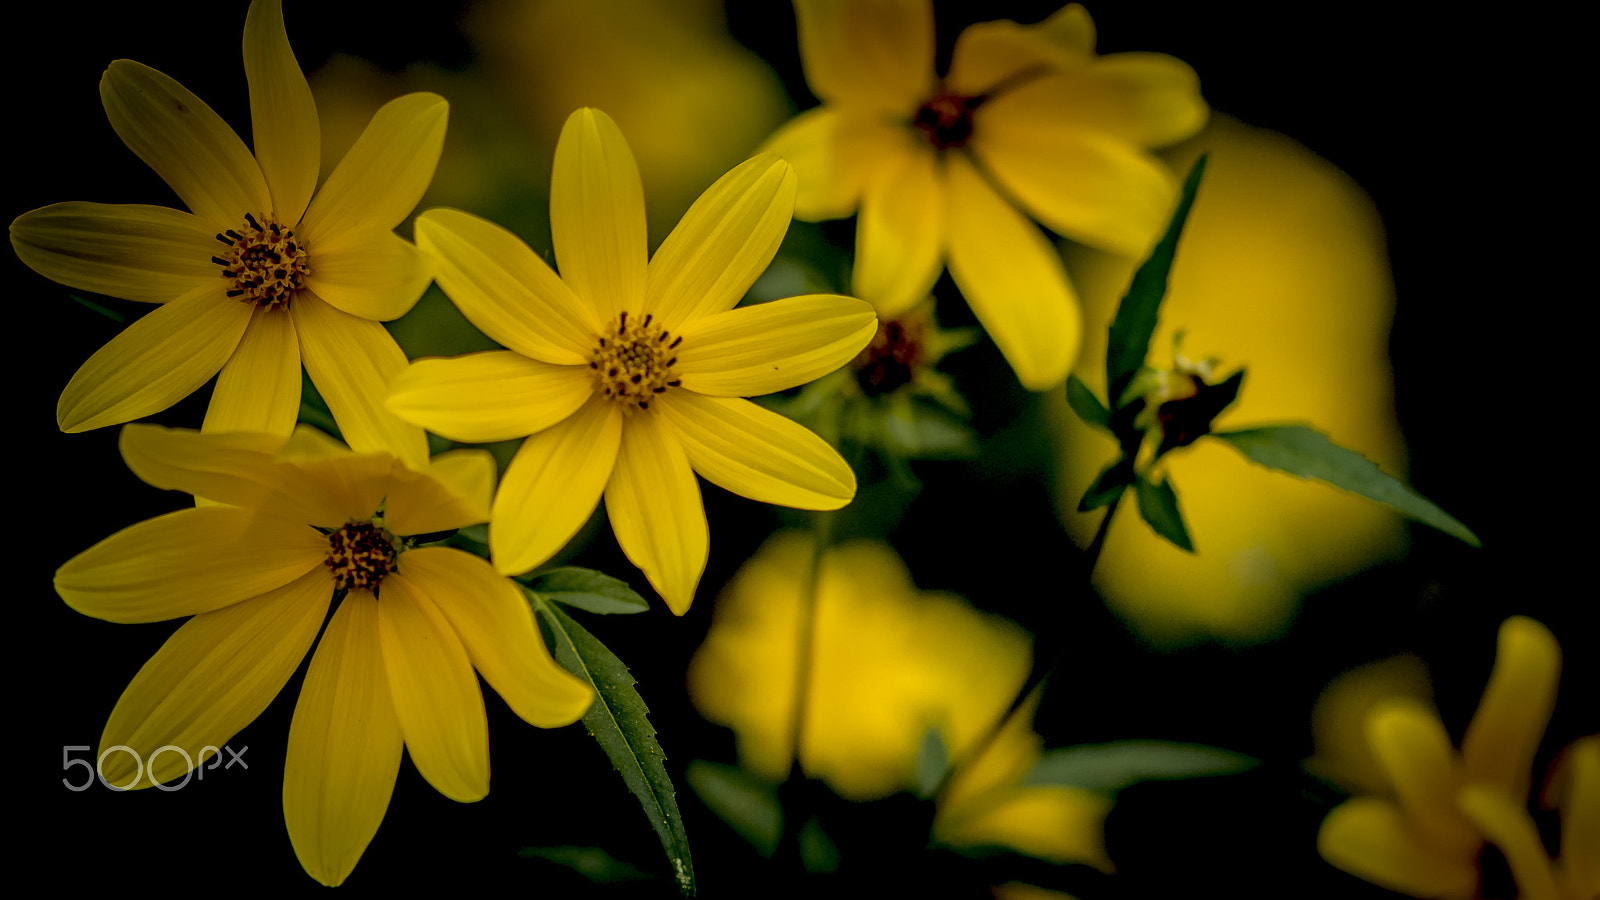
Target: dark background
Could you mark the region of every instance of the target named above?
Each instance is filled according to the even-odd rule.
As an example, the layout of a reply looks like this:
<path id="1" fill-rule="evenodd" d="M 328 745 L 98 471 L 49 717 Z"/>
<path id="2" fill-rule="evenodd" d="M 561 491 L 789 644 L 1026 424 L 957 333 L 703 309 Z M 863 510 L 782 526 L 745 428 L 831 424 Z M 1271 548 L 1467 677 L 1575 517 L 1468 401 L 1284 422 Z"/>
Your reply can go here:
<path id="1" fill-rule="evenodd" d="M 1052 746 L 1130 736 L 1199 741 L 1258 755 L 1268 763 L 1251 776 L 1130 791 L 1108 827 L 1121 878 L 1098 888 L 1083 872 L 1060 875 L 1083 896 L 1164 897 L 1182 890 L 1237 896 L 1389 896 L 1321 864 L 1314 851 L 1316 823 L 1336 797 L 1295 770 L 1310 748 L 1307 715 L 1318 690 L 1343 667 L 1406 648 L 1429 660 L 1445 722 L 1459 734 L 1488 674 L 1496 625 L 1509 613 L 1530 613 L 1548 624 L 1568 651 L 1558 709 L 1538 765 L 1569 739 L 1594 730 L 1595 665 L 1577 639 L 1593 601 L 1587 422 L 1593 415 L 1587 310 L 1595 291 L 1585 270 L 1593 154 L 1573 133 L 1592 113 L 1592 76 L 1560 45 L 1569 24 L 1522 4 L 1479 19 L 1458 8 L 1379 13 L 1371 6 L 1224 4 L 1091 4 L 1103 52 L 1139 49 L 1172 53 L 1193 65 L 1213 108 L 1291 135 L 1356 178 L 1373 197 L 1386 224 L 1398 298 L 1391 353 L 1414 485 L 1476 530 L 1486 547 L 1476 552 L 1418 527 L 1410 557 L 1316 596 L 1284 641 L 1247 651 L 1208 647 L 1159 656 L 1143 651 L 1093 602 L 1080 603 L 1067 644 L 1077 651 L 1062 680 L 1081 687 L 1046 702 L 1038 724 Z M 135 480 L 116 454 L 116 429 L 64 436 L 54 428 L 54 401 L 76 367 L 119 329 L 5 254 L 15 432 L 7 454 L 18 491 L 11 531 L 24 576 L 13 590 L 9 684 L 18 707 L 7 742 L 22 844 L 7 855 L 11 866 L 61 888 L 159 885 L 224 895 L 311 890 L 282 829 L 281 759 L 299 678 L 230 746 L 247 746 L 246 763 L 169 793 L 65 789 L 58 747 L 95 744 L 116 697 L 173 626 L 117 626 L 72 613 L 49 586 L 54 567 L 114 531 L 182 503 Z M 172 204 L 171 192 L 121 145 L 105 120 L 95 85 L 110 59 L 132 57 L 177 77 L 240 129 L 249 123 L 239 43 L 246 4 L 181 2 L 152 5 L 35 4 L 8 25 L 7 217 L 59 200 Z M 578 726 L 551 732 L 526 727 L 488 691 L 494 790 L 477 805 L 445 800 L 405 764 L 384 824 L 343 892 L 454 884 L 566 896 L 590 889 L 564 871 L 514 855 L 524 845 L 597 845 L 649 872 L 666 872 L 653 833 L 601 754 Z M 918 467 L 932 487 L 893 537 L 923 587 L 948 589 L 1037 625 L 1022 596 L 1065 593 L 1071 558 L 1038 477 L 989 481 L 958 465 Z M 705 596 L 681 622 L 663 612 L 589 623 L 635 672 L 674 774 L 704 896 L 761 896 L 789 885 L 698 803 L 680 779 L 689 759 L 734 760 L 730 736 L 695 716 L 681 676 L 710 619 Z M 458 4 L 430 4 L 420 13 L 377 1 L 324 4 L 319 30 L 303 26 L 289 3 L 290 40 L 308 72 L 337 48 L 394 68 L 419 59 L 467 65 L 472 52 L 455 28 Z M 853 811 L 863 845 L 843 848 L 884 868 L 852 873 L 861 881 L 955 895 L 962 882 L 936 859 L 897 856 L 893 828 L 920 814 L 905 803 Z M 718 586 L 774 522 L 754 504 L 706 489 L 714 548 L 701 593 Z M 736 36 L 778 68 L 807 106 L 787 4 L 732 2 L 728 19 Z M 1054 3 L 939 4 L 939 33 L 946 47 L 968 20 L 1044 18 Z M 585 563 L 643 584 L 602 534 Z M 202 417 L 204 392 L 157 418 L 191 426 Z M 607 888 L 601 895 L 669 893 L 664 883 Z"/>

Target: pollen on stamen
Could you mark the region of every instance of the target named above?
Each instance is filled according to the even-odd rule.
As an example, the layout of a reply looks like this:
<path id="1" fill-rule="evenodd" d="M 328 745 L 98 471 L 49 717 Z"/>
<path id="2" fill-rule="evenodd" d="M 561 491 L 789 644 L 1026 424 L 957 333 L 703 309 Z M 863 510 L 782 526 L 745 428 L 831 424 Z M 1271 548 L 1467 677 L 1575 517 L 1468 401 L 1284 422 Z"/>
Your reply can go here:
<path id="1" fill-rule="evenodd" d="M 246 213 L 244 226 L 240 230 L 228 229 L 214 236 L 231 249 L 222 256 L 212 256 L 212 261 L 222 267 L 222 276 L 232 282 L 226 296 L 271 310 L 288 307 L 296 294 L 304 288 L 309 272 L 308 254 L 304 245 L 296 239 L 292 230 L 267 217 L 265 226 L 254 214 Z"/>
<path id="2" fill-rule="evenodd" d="M 682 337 L 673 335 L 648 313 L 630 322 L 627 312 L 623 312 L 604 331 L 606 336 L 598 336 L 589 366 L 595 374 L 595 391 L 622 405 L 623 411 L 648 410 L 652 398 L 680 385 L 681 381 L 674 370 L 678 357 L 670 354 L 682 341 Z"/>
<path id="3" fill-rule="evenodd" d="M 331 572 L 338 588 L 346 590 L 376 588 L 389 573 L 394 571 L 399 552 L 398 541 L 376 521 L 351 521 L 328 535 L 329 550 L 324 562 Z"/>

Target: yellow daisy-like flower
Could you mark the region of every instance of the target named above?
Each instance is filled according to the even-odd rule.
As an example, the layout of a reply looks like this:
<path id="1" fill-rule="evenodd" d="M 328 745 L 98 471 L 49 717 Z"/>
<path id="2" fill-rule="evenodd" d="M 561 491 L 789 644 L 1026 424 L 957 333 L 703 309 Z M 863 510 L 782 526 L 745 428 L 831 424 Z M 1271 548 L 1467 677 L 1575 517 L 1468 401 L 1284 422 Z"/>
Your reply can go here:
<path id="1" fill-rule="evenodd" d="M 1554 860 L 1544 847 L 1528 808 L 1532 762 L 1553 707 L 1560 665 L 1560 649 L 1544 625 L 1524 617 L 1512 617 L 1501 625 L 1495 664 L 1479 706 L 1456 752 L 1437 713 L 1413 699 L 1397 699 L 1378 704 L 1366 719 L 1367 737 L 1393 791 L 1390 796 L 1357 796 L 1329 813 L 1319 830 L 1319 851 L 1330 863 L 1367 880 L 1413 896 L 1446 900 L 1479 896 L 1478 857 L 1487 841 L 1502 850 L 1524 900 L 1591 900 L 1600 890 L 1600 738 L 1582 738 L 1569 749 L 1570 769 L 1562 806 L 1561 857 Z"/>
<path id="2" fill-rule="evenodd" d="M 835 295 L 807 295 L 733 308 L 772 259 L 791 218 L 796 179 L 788 163 L 759 155 L 730 171 L 703 194 L 647 262 L 643 192 L 628 145 L 613 121 L 600 111 L 582 108 L 570 117 L 557 144 L 551 190 L 552 237 L 561 277 L 519 239 L 497 225 L 458 210 L 430 209 L 416 220 L 417 245 L 437 259 L 437 281 L 469 321 L 508 350 L 418 361 L 394 379 L 389 405 L 399 416 L 453 440 L 474 443 L 527 437 L 506 470 L 494 502 L 489 537 L 494 564 L 507 575 L 527 571 L 551 558 L 581 527 L 604 494 L 611 525 L 623 549 L 677 615 L 688 610 L 708 555 L 708 527 L 695 474 L 751 499 L 805 509 L 839 509 L 855 495 L 855 475 L 832 446 L 794 422 L 743 399 L 804 384 L 847 363 L 876 332 L 873 309 L 861 300 Z"/>
<path id="3" fill-rule="evenodd" d="M 161 176 L 191 211 L 152 206 L 64 202 L 26 213 L 11 223 L 11 240 L 20 259 L 36 271 L 66 286 L 158 305 L 91 357 L 65 387 L 56 412 L 61 430 L 75 432 L 125 422 L 163 410 L 219 374 L 203 430 L 290 433 L 299 414 L 302 361 L 350 445 L 361 451 L 391 449 L 416 467 L 427 463 L 426 435 L 382 408 L 387 380 L 407 363 L 404 354 L 380 323 L 409 311 L 432 279 L 426 258 L 392 231 L 417 204 L 432 177 L 444 139 L 448 105 L 434 93 L 407 94 L 385 105 L 319 191 L 320 125 L 309 86 L 290 49 L 278 0 L 256 0 L 246 16 L 243 50 L 250 95 L 255 153 L 201 100 L 168 76 L 129 59 L 111 63 L 99 87 L 111 125 L 127 146 Z"/>
<path id="4" fill-rule="evenodd" d="M 791 160 L 801 179 L 795 214 L 809 220 L 844 217 L 858 211 L 856 293 L 872 301 L 886 318 L 896 316 L 926 296 L 945 266 L 1024 386 L 1039 391 L 1062 383 L 1078 353 L 1081 329 L 1076 296 L 1056 251 L 1030 218 L 1073 240 L 1136 257 L 1146 253 L 1166 220 L 1177 189 L 1174 175 L 1148 151 L 1195 134 L 1208 116 L 1193 70 L 1179 60 L 1152 52 L 1096 56 L 1094 27 L 1085 9 L 1073 3 L 1035 26 L 999 21 L 971 25 L 958 38 L 947 76 L 934 76 L 933 4 L 926 0 L 796 0 L 800 47 L 808 84 L 824 104 L 797 117 L 770 138 L 766 148 Z"/>
<path id="5" fill-rule="evenodd" d="M 918 590 L 900 558 L 887 546 L 867 540 L 830 547 L 822 556 L 817 582 L 812 653 L 799 751 L 801 768 L 850 800 L 872 800 L 914 788 L 917 752 L 929 730 L 936 728 L 960 767 L 939 797 L 932 835 L 947 846 L 1008 846 L 1051 862 L 1086 862 L 1109 872 L 1112 867 L 1104 849 L 1103 822 L 1111 800 L 1093 792 L 1060 785 L 1025 785 L 1021 781 L 1042 755 L 1042 740 L 1031 730 L 1031 714 L 1017 713 L 976 758 L 968 758 L 1027 677 L 1031 652 L 1026 634 L 1007 621 L 979 613 L 953 595 Z M 718 598 L 712 628 L 691 663 L 688 676 L 691 699 L 707 719 L 733 728 L 742 765 L 769 780 L 783 781 L 791 766 L 802 588 L 813 545 L 806 535 L 788 532 L 771 539 L 739 571 Z"/>
<path id="6" fill-rule="evenodd" d="M 121 453 L 134 473 L 151 485 L 190 492 L 218 504 L 181 510 L 126 528 L 70 560 L 56 572 L 55 588 L 72 609 L 115 622 L 150 622 L 192 615 L 135 676 L 114 708 L 101 739 L 102 777 L 114 786 L 146 787 L 182 776 L 261 713 L 284 686 L 309 650 L 337 593 L 343 593 L 310 664 L 290 728 L 282 801 L 290 839 L 306 872 L 327 885 L 346 879 L 384 818 L 404 747 L 422 775 L 444 795 L 465 803 L 486 796 L 489 776 L 486 716 L 475 669 L 524 720 L 545 728 L 578 720 L 593 699 L 590 688 L 553 662 L 518 588 L 478 557 L 446 546 L 414 546 L 409 537 L 450 530 L 486 520 L 494 476 L 494 461 L 485 451 L 465 450 L 440 455 L 419 471 L 386 453 L 358 454 L 304 427 L 289 438 L 257 433 L 208 434 L 129 424 L 120 437 Z"/>

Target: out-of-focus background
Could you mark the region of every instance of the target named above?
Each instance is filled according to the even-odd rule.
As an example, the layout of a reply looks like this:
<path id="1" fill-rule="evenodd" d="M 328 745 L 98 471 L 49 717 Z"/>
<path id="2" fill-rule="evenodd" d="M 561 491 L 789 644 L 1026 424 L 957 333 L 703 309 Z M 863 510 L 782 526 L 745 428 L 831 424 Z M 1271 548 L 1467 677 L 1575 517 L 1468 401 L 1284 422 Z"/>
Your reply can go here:
<path id="1" fill-rule="evenodd" d="M 1048 748 L 1134 737 L 1214 744 L 1266 761 L 1249 775 L 1125 790 L 1107 825 L 1108 850 L 1120 873 L 1103 896 L 1158 897 L 1196 890 L 1239 896 L 1388 897 L 1316 858 L 1315 824 L 1339 794 L 1299 768 L 1313 752 L 1313 707 L 1325 686 L 1352 667 L 1407 652 L 1390 681 L 1430 693 L 1455 735 L 1472 712 L 1492 660 L 1495 627 L 1513 612 L 1544 620 L 1567 651 L 1561 693 L 1539 766 L 1569 739 L 1594 730 L 1596 668 L 1579 625 L 1591 605 L 1588 446 L 1587 302 L 1587 170 L 1574 132 L 1590 101 L 1558 41 L 1566 26 L 1522 7 L 1487 18 L 1455 10 L 1395 13 L 1243 3 L 1164 5 L 1090 3 L 1102 53 L 1149 49 L 1193 65 L 1215 116 L 1211 131 L 1167 155 L 1180 170 L 1203 148 L 1214 154 L 1153 351 L 1185 329 L 1184 352 L 1251 371 L 1229 427 L 1303 415 L 1399 473 L 1483 537 L 1481 552 L 1327 488 L 1244 467 L 1224 448 L 1194 448 L 1170 463 L 1201 554 L 1191 559 L 1153 540 L 1131 509 L 1120 512 L 1091 595 L 1075 582 L 1077 551 L 1098 522 L 1070 510 L 1112 448 L 1076 426 L 1058 398 L 1028 396 L 987 343 L 954 354 L 944 367 L 973 407 L 980 457 L 913 464 L 921 491 L 865 486 L 840 533 L 890 541 L 919 588 L 948 592 L 1052 639 L 1069 653 L 1038 710 L 1035 728 Z M 326 169 L 382 101 L 410 90 L 435 90 L 451 101 L 450 135 L 427 206 L 456 205 L 505 224 L 542 252 L 549 249 L 545 201 L 556 134 L 572 108 L 594 104 L 617 119 L 640 164 L 655 242 L 697 195 L 797 110 L 809 108 L 790 7 L 780 2 L 484 0 L 402 7 L 368 0 L 319 4 L 287 2 L 287 30 L 323 113 Z M 6 255 L 12 397 L 13 558 L 10 753 L 23 844 L 9 856 L 62 890 L 156 885 L 226 894 L 311 890 L 282 830 L 281 760 L 298 681 L 234 741 L 249 762 L 170 792 L 68 791 L 59 748 L 94 744 L 121 689 L 174 626 L 117 626 L 71 613 L 49 586 L 55 567 L 113 531 L 183 504 L 129 475 L 116 451 L 116 429 L 62 436 L 53 425 L 54 402 L 73 371 L 120 328 Z M 176 77 L 247 135 L 249 118 L 240 47 L 245 2 L 33 6 L 8 24 L 7 217 L 59 200 L 172 204 L 171 192 L 120 143 L 106 122 L 95 85 L 109 60 L 133 57 Z M 639 808 L 581 726 L 545 733 L 518 721 L 489 693 L 493 789 L 480 804 L 454 804 L 404 766 L 385 823 L 342 892 L 422 885 L 499 886 L 556 896 L 665 896 L 667 880 L 593 886 L 565 868 L 516 855 L 526 846 L 593 846 L 665 880 L 662 852 Z M 793 884 L 700 802 L 683 777 L 690 761 L 737 762 L 734 736 L 692 705 L 685 672 L 712 625 L 719 590 L 777 527 L 802 521 L 707 486 L 712 556 L 692 611 L 583 620 L 631 667 L 668 756 L 705 897 L 776 895 Z M 860 833 L 834 835 L 846 859 L 882 858 L 808 887 L 844 882 L 916 885 L 917 812 L 883 801 L 859 809 Z M 1130 265 L 1069 247 L 1067 259 L 1085 300 L 1089 372 Z M 412 355 L 482 349 L 435 291 L 393 329 Z M 942 53 L 971 20 L 1042 20 L 1056 3 L 937 3 Z M 602 519 L 569 559 L 649 588 L 616 549 Z M 848 225 L 797 225 L 786 253 L 826 268 L 841 260 L 813 248 L 848 245 Z M 947 279 L 938 289 L 944 325 L 972 324 Z M 156 418 L 197 426 L 206 392 Z"/>

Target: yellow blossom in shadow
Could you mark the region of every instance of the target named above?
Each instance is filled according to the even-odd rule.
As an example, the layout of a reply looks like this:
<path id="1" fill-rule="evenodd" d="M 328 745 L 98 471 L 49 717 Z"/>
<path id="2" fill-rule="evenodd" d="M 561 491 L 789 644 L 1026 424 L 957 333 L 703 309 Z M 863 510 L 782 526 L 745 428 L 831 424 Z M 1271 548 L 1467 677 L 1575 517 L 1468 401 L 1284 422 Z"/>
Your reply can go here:
<path id="1" fill-rule="evenodd" d="M 1340 674 L 1322 691 L 1312 712 L 1311 728 L 1315 753 L 1306 765 L 1315 773 L 1359 793 L 1377 794 L 1387 790 L 1387 777 L 1365 734 L 1365 721 L 1378 704 L 1406 698 L 1426 705 L 1432 702 L 1432 687 L 1426 666 L 1420 658 L 1411 654 L 1402 654 L 1362 665 Z"/>
<path id="2" fill-rule="evenodd" d="M 1162 358 L 1180 331 L 1188 355 L 1217 360 L 1221 371 L 1248 369 L 1239 398 L 1217 418 L 1218 429 L 1295 421 L 1311 424 L 1397 474 L 1404 473 L 1403 444 L 1395 418 L 1387 346 L 1394 297 L 1381 224 L 1369 199 L 1348 177 L 1284 136 L 1216 116 L 1206 133 L 1173 152 L 1175 164 L 1186 168 L 1202 150 L 1210 154 L 1207 171 L 1180 243 L 1152 347 L 1152 365 L 1161 369 L 1179 361 Z M 1186 553 L 1157 536 L 1139 517 L 1123 509 L 1113 522 L 1095 573 L 1095 585 L 1113 609 L 1151 642 L 1170 646 L 1213 637 L 1228 642 L 1256 642 L 1275 636 L 1294 614 L 1302 592 L 1402 551 L 1403 529 L 1398 515 L 1376 503 L 1322 484 L 1263 470 L 1220 442 L 1200 441 L 1167 454 L 1159 464 L 1174 486 L 1197 553 Z M 1087 545 L 1103 512 L 1076 513 L 1079 498 L 1116 451 L 1113 441 L 1073 417 L 1061 395 L 1046 398 L 1061 441 L 1056 502 L 1068 531 Z M 1070 255 L 1083 292 L 1087 332 L 1104 336 L 1133 272 L 1129 261 L 1083 252 Z M 1104 340 L 1087 345 L 1075 372 L 1094 390 L 1104 396 Z"/>
<path id="3" fill-rule="evenodd" d="M 1041 754 L 1041 739 L 1031 731 L 1031 707 L 1014 717 L 976 759 L 968 759 L 1024 683 L 1031 658 L 1028 637 L 1009 621 L 978 613 L 954 595 L 917 590 L 899 557 L 884 544 L 855 541 L 829 548 L 821 557 L 814 612 L 814 635 L 799 749 L 801 769 L 852 801 L 879 799 L 914 787 L 917 754 L 930 730 L 936 730 L 959 768 L 938 799 L 934 838 L 951 846 L 1007 846 L 1049 860 L 1087 862 L 1109 871 L 1101 829 L 1111 801 L 1092 792 L 1063 786 L 1021 784 Z M 703 716 L 733 729 L 742 765 L 773 782 L 786 778 L 791 766 L 803 584 L 813 551 L 808 536 L 784 532 L 768 541 L 738 572 L 719 597 L 711 630 L 688 672 L 690 696 Z"/>
<path id="4" fill-rule="evenodd" d="M 1562 798 L 1562 840 L 1559 860 L 1545 850 L 1528 809 L 1532 763 L 1553 707 L 1560 666 L 1560 648 L 1544 625 L 1521 616 L 1507 619 L 1500 628 L 1495 663 L 1481 701 L 1456 751 L 1437 712 L 1414 700 L 1396 699 L 1378 704 L 1367 717 L 1364 732 L 1387 779 L 1385 794 L 1356 796 L 1329 812 L 1318 834 L 1319 851 L 1328 862 L 1369 881 L 1412 896 L 1450 900 L 1479 896 L 1479 857 L 1487 841 L 1504 853 L 1523 900 L 1590 900 L 1600 892 L 1600 866 L 1595 865 L 1600 830 L 1600 737 L 1585 737 L 1569 748 L 1570 765 Z"/>
<path id="5" fill-rule="evenodd" d="M 20 259 L 36 271 L 66 286 L 158 305 L 93 355 L 71 379 L 57 405 L 61 430 L 75 432 L 125 422 L 163 410 L 218 376 L 204 424 L 205 431 L 261 431 L 288 436 L 299 415 L 302 362 L 351 445 L 362 451 L 392 450 L 417 467 L 428 459 L 425 434 L 389 413 L 381 404 L 387 380 L 407 363 L 404 354 L 380 323 L 408 311 L 432 280 L 427 260 L 392 230 L 410 213 L 430 181 L 444 140 L 448 105 L 435 94 L 412 93 L 384 104 L 319 191 L 319 119 L 308 85 L 289 46 L 279 0 L 255 0 L 246 15 L 243 58 L 250 92 L 255 154 L 203 101 L 168 76 L 130 60 L 113 61 L 100 82 L 100 95 L 113 128 L 126 145 L 161 176 L 190 210 L 66 201 L 26 213 L 11 223 L 11 241 Z"/>
<path id="6" fill-rule="evenodd" d="M 587 520 L 603 496 L 616 540 L 676 615 L 688 610 L 708 557 L 708 526 L 695 474 L 750 499 L 805 509 L 838 509 L 855 496 L 855 473 L 830 445 L 803 427 L 744 398 L 802 385 L 844 365 L 870 340 L 877 322 L 868 303 L 841 295 L 811 294 L 734 308 L 773 257 L 791 219 L 795 175 L 785 162 L 769 155 L 749 159 L 708 188 L 653 256 L 646 256 L 644 193 L 627 143 L 614 121 L 596 109 L 574 111 L 557 147 L 552 179 L 551 228 L 560 276 L 513 233 L 474 215 L 453 209 L 429 209 L 416 222 L 418 245 L 437 259 L 439 284 L 468 320 L 507 350 L 417 361 L 393 380 L 389 404 L 400 416 L 452 440 L 481 443 L 526 437 L 506 471 L 491 512 L 489 541 L 495 566 L 508 575 L 530 570 L 553 557 Z"/>
<path id="7" fill-rule="evenodd" d="M 335 598 L 343 594 L 313 655 L 290 726 L 283 791 L 284 815 L 291 843 L 308 874 L 336 886 L 349 875 L 383 820 L 404 750 L 428 782 L 451 799 L 470 803 L 486 795 L 489 784 L 487 721 L 477 675 L 481 675 L 521 718 L 543 728 L 576 722 L 593 700 L 589 687 L 553 662 L 519 588 L 478 557 L 446 546 L 418 546 L 414 539 L 486 520 L 494 478 L 494 461 L 482 450 L 452 451 L 415 470 L 387 453 L 356 453 L 305 427 L 289 438 L 245 431 L 214 435 L 129 424 L 120 435 L 123 458 L 143 481 L 212 501 L 125 528 L 63 564 L 55 575 L 55 589 L 73 610 L 110 621 L 134 624 L 190 616 L 133 678 L 112 712 L 100 741 L 101 778 L 120 787 L 147 787 L 183 776 L 258 716 L 282 689 L 311 648 Z"/>
<path id="8" fill-rule="evenodd" d="M 1177 59 L 1156 53 L 1095 54 L 1095 29 L 1085 9 L 1073 3 L 1035 26 L 1000 20 L 970 26 L 959 36 L 947 75 L 935 76 L 934 5 L 928 0 L 795 0 L 800 47 L 808 85 L 823 103 L 786 124 L 765 146 L 791 160 L 801 178 L 795 215 L 811 221 L 858 214 L 856 289 L 890 319 L 924 298 L 946 265 L 970 306 L 1026 388 L 1039 391 L 1062 383 L 1077 356 L 1081 334 L 1078 301 L 1058 253 L 1031 220 L 1071 239 L 1138 258 L 1154 243 L 1176 196 L 1175 177 L 1149 150 L 1187 138 L 1203 126 L 1207 113 L 1193 70 Z"/>

